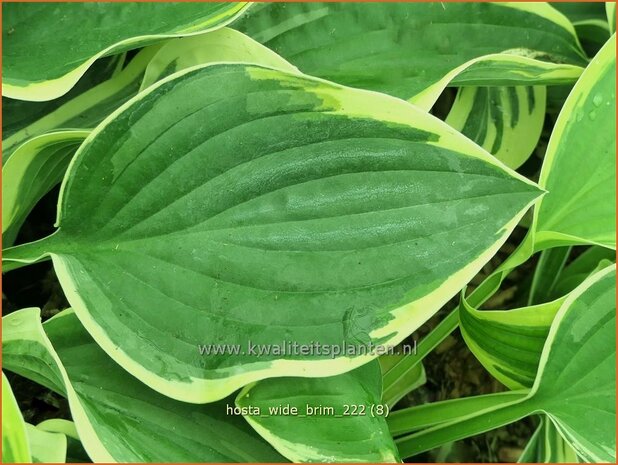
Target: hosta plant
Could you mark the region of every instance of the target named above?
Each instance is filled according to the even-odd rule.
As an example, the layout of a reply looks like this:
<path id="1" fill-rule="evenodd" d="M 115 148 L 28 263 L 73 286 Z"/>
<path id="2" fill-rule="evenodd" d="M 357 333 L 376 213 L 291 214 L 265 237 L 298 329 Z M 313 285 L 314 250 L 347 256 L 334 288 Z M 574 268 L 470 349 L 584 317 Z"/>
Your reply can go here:
<path id="1" fill-rule="evenodd" d="M 8 3 L 3 5 L 2 235 L 3 301 L 3 460 L 7 462 L 330 462 L 471 461 L 460 446 L 476 435 L 520 422 L 513 460 L 528 462 L 616 461 L 615 363 L 616 81 L 615 10 L 611 4 L 481 3 L 167 3 Z M 477 361 L 470 370 L 485 381 L 466 395 L 444 396 L 440 390 L 442 353 Z M 468 374 L 462 364 L 449 375 L 456 384 Z M 51 406 L 28 408 L 34 395 Z M 56 207 L 53 228 L 42 212 Z"/>

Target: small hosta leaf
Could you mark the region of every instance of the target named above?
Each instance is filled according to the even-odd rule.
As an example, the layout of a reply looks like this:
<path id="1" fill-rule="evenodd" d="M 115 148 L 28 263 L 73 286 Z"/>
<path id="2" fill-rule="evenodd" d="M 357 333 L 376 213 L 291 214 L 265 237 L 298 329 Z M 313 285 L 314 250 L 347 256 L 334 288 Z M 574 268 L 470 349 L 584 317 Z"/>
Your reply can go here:
<path id="1" fill-rule="evenodd" d="M 497 379 L 511 389 L 531 388 L 535 380 L 541 354 L 552 322 L 564 299 L 560 299 L 553 302 L 510 310 L 480 311 L 469 306 L 463 297 L 460 307 L 460 328 L 467 345 L 487 370 Z"/>
<path id="2" fill-rule="evenodd" d="M 67 437 L 63 434 L 55 432 L 49 432 L 41 429 L 36 426 L 30 424 L 26 424 L 26 432 L 30 448 L 33 463 L 65 463 L 67 455 Z"/>
<path id="3" fill-rule="evenodd" d="M 246 387 L 237 397 L 236 404 L 241 408 L 259 408 L 260 414 L 244 415 L 248 422 L 275 448 L 293 462 L 319 462 L 390 463 L 399 461 L 397 451 L 385 420 L 387 409 L 381 402 L 381 374 L 378 361 L 374 361 L 364 366 L 342 375 L 325 378 L 271 378 Z M 287 414 L 277 408 L 288 408 Z"/>

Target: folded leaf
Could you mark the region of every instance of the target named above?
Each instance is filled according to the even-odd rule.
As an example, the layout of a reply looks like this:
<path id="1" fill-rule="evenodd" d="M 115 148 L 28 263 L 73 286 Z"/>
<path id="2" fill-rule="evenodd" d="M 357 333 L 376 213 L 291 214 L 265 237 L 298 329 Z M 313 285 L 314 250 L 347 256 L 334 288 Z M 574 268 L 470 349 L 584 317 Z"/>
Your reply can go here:
<path id="1" fill-rule="evenodd" d="M 3 33 L 2 92 L 4 96 L 21 100 L 42 101 L 54 99 L 68 92 L 97 58 L 141 47 L 171 37 L 178 37 L 203 33 L 223 26 L 234 20 L 246 7 L 246 3 L 120 3 L 12 3 L 3 9 Z"/>
<path id="2" fill-rule="evenodd" d="M 67 451 L 67 439 L 65 435 L 60 433 L 45 431 L 31 424 L 26 424 L 26 431 L 31 452 L 32 458 L 32 463 L 65 463 Z"/>
<path id="3" fill-rule="evenodd" d="M 91 459 L 95 461 L 112 462 L 278 462 L 283 459 L 267 444 L 260 440 L 240 416 L 228 415 L 225 402 L 203 406 L 181 403 L 160 395 L 138 381 L 113 362 L 99 347 L 83 328 L 71 310 L 64 311 L 41 326 L 39 309 L 30 308 L 14 312 L 3 318 L 3 342 L 4 367 L 36 381 L 47 378 L 60 378 L 69 401 L 72 416 L 80 438 Z M 233 407 L 233 399 L 227 402 Z M 33 359 L 37 368 L 33 370 Z"/>
<path id="4" fill-rule="evenodd" d="M 573 82 L 581 71 L 579 67 L 585 64 L 585 56 L 578 43 L 572 26 L 564 16 L 546 4 L 485 3 L 270 3 L 257 5 L 232 25 L 283 57 L 305 73 L 351 86 L 384 92 L 405 99 L 411 99 L 424 108 L 430 108 L 445 86 L 461 72 L 470 67 L 482 66 L 484 85 L 513 85 Z"/>
<path id="5" fill-rule="evenodd" d="M 171 74 L 193 66 L 221 62 L 233 62 L 257 64 L 289 71 L 298 71 L 295 67 L 270 50 L 249 37 L 235 30 L 228 28 L 222 28 L 204 35 L 177 39 L 168 41 L 154 56 L 147 67 L 141 87 L 143 89 Z"/>
<path id="6" fill-rule="evenodd" d="M 102 82 L 92 87 L 88 87 L 77 94 L 76 87 L 68 94 L 61 98 L 62 104 L 56 107 L 52 111 L 37 118 L 27 120 L 27 124 L 16 125 L 11 133 L 3 133 L 4 138 L 2 142 L 3 165 L 19 146 L 32 137 L 40 135 L 50 131 L 65 128 L 73 128 L 92 129 L 112 112 L 138 92 L 147 66 L 161 45 L 153 45 L 142 50 L 131 60 L 125 68 Z M 31 105 L 45 105 L 40 103 L 20 102 L 22 104 L 27 103 Z M 12 111 L 4 108 L 6 112 Z"/>
<path id="7" fill-rule="evenodd" d="M 546 89 L 542 86 L 521 86 L 517 87 L 461 87 L 445 122 L 480 145 L 514 170 L 522 165 L 533 152 L 539 140 L 545 119 L 546 97 Z"/>
<path id="8" fill-rule="evenodd" d="M 494 394 L 492 398 L 504 397 L 504 402 L 489 407 L 457 418 L 400 438 L 396 441 L 402 457 L 406 458 L 448 442 L 478 434 L 507 424 L 535 413 L 546 413 L 561 434 L 582 458 L 591 462 L 614 462 L 616 457 L 616 266 L 612 265 L 596 273 L 575 289 L 563 303 L 554 319 L 542 353 L 536 378 L 533 386 L 526 396 L 520 396 L 527 391 Z M 461 404 L 464 408 L 476 403 L 475 398 L 462 398 L 450 402 L 448 414 L 453 415 Z M 396 426 L 408 423 L 403 415 L 398 418 Z M 430 403 L 425 409 L 425 414 L 431 414 L 432 408 Z M 478 400 L 490 399 L 479 395 Z M 436 408 L 443 410 L 443 406 L 436 404 Z M 414 423 L 414 411 L 410 419 Z"/>
<path id="9" fill-rule="evenodd" d="M 381 376 L 379 363 L 375 361 L 350 372 L 329 378 L 276 378 L 264 380 L 244 388 L 237 397 L 236 404 L 242 408 L 259 408 L 260 414 L 244 415 L 250 425 L 284 456 L 294 462 L 381 463 L 399 462 L 398 454 L 385 420 L 387 413 L 386 407 L 381 403 Z M 296 409 L 294 413 L 285 414 L 275 409 L 282 406 Z"/>
<path id="10" fill-rule="evenodd" d="M 553 320 L 564 300 L 563 298 L 547 303 L 510 310 L 477 310 L 469 305 L 463 296 L 460 306 L 460 329 L 467 345 L 485 368 L 498 380 L 511 389 L 531 388 L 535 380 L 542 351 Z"/>
<path id="11" fill-rule="evenodd" d="M 562 437 L 553 423 L 543 416 L 539 425 L 519 458 L 518 463 L 575 463 L 579 462 L 577 455 L 573 449 L 566 440 Z"/>
<path id="12" fill-rule="evenodd" d="M 85 130 L 63 130 L 49 133 L 33 138 L 18 148 L 2 169 L 3 182 L 2 189 L 2 234 L 4 247 L 12 245 L 21 226 L 38 201 L 55 186 L 60 183 L 73 156 L 79 146 L 90 132 Z"/>
<path id="13" fill-rule="evenodd" d="M 3 251 L 4 267 L 27 264 L 50 254 L 65 293 L 85 327 L 112 358 L 144 382 L 170 397 L 196 402 L 214 401 L 253 381 L 274 376 L 336 375 L 351 370 L 376 357 L 366 346 L 398 343 L 434 314 L 494 254 L 541 191 L 534 184 L 499 164 L 493 157 L 437 119 L 403 101 L 380 94 L 346 88 L 320 80 L 256 66 L 224 64 L 192 69 L 175 75 L 139 94 L 96 129 L 80 148 L 62 185 L 58 232 L 41 241 Z M 300 345 L 318 342 L 330 351 L 306 354 L 287 349 L 286 341 Z"/>

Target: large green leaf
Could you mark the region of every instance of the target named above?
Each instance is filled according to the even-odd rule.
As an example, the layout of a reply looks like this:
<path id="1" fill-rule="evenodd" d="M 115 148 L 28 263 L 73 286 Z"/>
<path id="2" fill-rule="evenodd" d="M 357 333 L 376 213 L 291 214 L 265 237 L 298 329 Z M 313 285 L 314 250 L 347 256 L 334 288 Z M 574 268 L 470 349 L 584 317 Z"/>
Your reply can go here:
<path id="1" fill-rule="evenodd" d="M 273 378 L 247 386 L 239 393 L 236 403 L 239 407 L 258 409 L 260 413 L 244 415 L 253 428 L 281 453 L 293 462 L 320 462 L 389 463 L 398 461 L 398 454 L 385 420 L 388 411 L 381 401 L 382 387 L 379 363 L 375 361 L 347 373 L 329 378 Z M 294 408 L 296 413 L 286 414 L 276 410 L 280 406 Z"/>
<path id="2" fill-rule="evenodd" d="M 226 414 L 226 402 L 200 406 L 178 402 L 158 394 L 128 374 L 108 357 L 85 331 L 72 311 L 66 310 L 41 326 L 39 309 L 19 310 L 3 318 L 3 357 L 4 367 L 38 382 L 42 379 L 60 379 L 69 401 L 72 415 L 81 441 L 93 461 L 113 462 L 282 462 L 281 457 L 256 435 L 241 417 Z M 233 400 L 228 400 L 227 404 L 233 404 Z"/>
<path id="3" fill-rule="evenodd" d="M 198 34 L 223 26 L 234 20 L 246 7 L 246 3 L 192 3 L 130 3 L 27 3 L 19 2 L 4 5 L 2 23 L 3 54 L 2 69 L 2 92 L 5 97 L 34 101 L 50 100 L 58 97 L 70 90 L 97 58 L 141 47 L 166 38 Z"/>
<path id="4" fill-rule="evenodd" d="M 461 416 L 400 438 L 396 441 L 402 457 L 409 457 L 447 442 L 474 435 L 512 422 L 531 414 L 544 412 L 582 459 L 593 462 L 616 462 L 616 266 L 612 265 L 592 275 L 566 298 L 552 324 L 541 357 L 534 385 L 526 396 L 520 396 L 527 391 L 504 393 L 492 397 L 499 402 L 471 413 L 467 408 L 476 402 L 475 398 L 465 398 L 451 401 L 447 414 L 454 418 L 461 409 Z M 415 425 L 416 414 L 413 408 L 398 417 L 398 425 Z M 425 416 L 432 414 L 431 404 L 425 407 Z M 436 411 L 443 412 L 444 406 L 436 403 Z"/>
<path id="5" fill-rule="evenodd" d="M 2 376 L 2 463 L 31 463 L 30 451 L 26 431 L 26 426 L 7 378 L 3 371 Z"/>
<path id="6" fill-rule="evenodd" d="M 594 244 L 615 248 L 616 226 L 616 182 L 616 48 L 615 37 L 612 37 L 588 66 L 567 99 L 554 128 L 548 147 L 539 182 L 550 193 L 536 206 L 533 226 L 536 248 L 542 248 L 553 245 Z"/>
<path id="7" fill-rule="evenodd" d="M 512 85 L 571 82 L 582 72 L 578 67 L 585 64 L 585 56 L 578 43 L 572 26 L 565 17 L 546 4 L 448 3 L 301 3 L 269 3 L 258 5 L 251 9 L 233 26 L 265 45 L 299 68 L 302 72 L 351 86 L 375 90 L 413 101 L 426 109 L 430 107 L 446 85 L 460 73 L 468 69 L 469 74 L 458 84 L 493 85 Z M 477 65 L 483 72 L 475 72 Z"/>
<path id="8" fill-rule="evenodd" d="M 18 148 L 2 169 L 3 182 L 2 187 L 2 239 L 5 247 L 12 245 L 22 224 L 37 202 L 56 185 L 60 183 L 73 156 L 79 146 L 90 132 L 85 130 L 65 130 L 52 132 L 33 138 Z"/>
<path id="9" fill-rule="evenodd" d="M 320 80 L 256 66 L 224 64 L 191 69 L 171 77 L 139 94 L 94 131 L 79 149 L 62 186 L 58 232 L 42 241 L 3 251 L 5 270 L 51 256 L 65 293 L 85 327 L 111 357 L 144 382 L 171 397 L 195 402 L 214 401 L 253 381 L 274 376 L 336 375 L 350 370 L 377 356 L 366 345 L 396 344 L 408 336 L 463 287 L 501 245 L 520 218 L 541 193 L 534 184 L 499 164 L 493 157 L 437 119 L 403 101 L 382 94 L 346 88 Z M 272 343 L 282 340 L 300 345 L 319 343 L 329 350 L 303 354 Z M 251 348 L 266 345 L 258 360 Z"/>
<path id="10" fill-rule="evenodd" d="M 54 130 L 65 128 L 72 128 L 89 129 L 93 128 L 112 112 L 138 92 L 147 66 L 161 45 L 153 45 L 142 50 L 130 61 L 126 67 L 106 80 L 93 87 L 89 87 L 77 93 L 73 91 L 58 99 L 62 103 L 50 111 L 42 114 L 36 113 L 39 117 L 25 120 L 23 125 L 14 124 L 10 133 L 3 133 L 2 149 L 3 165 L 19 146 L 32 137 Z M 16 108 L 3 108 L 3 112 L 7 113 Z M 39 103 L 24 102 L 20 104 L 43 105 Z"/>
<path id="11" fill-rule="evenodd" d="M 516 87 L 461 87 L 445 122 L 476 142 L 510 167 L 515 169 L 522 165 L 532 153 L 538 143 L 545 119 L 546 97 L 546 90 L 544 86 L 520 86 Z"/>

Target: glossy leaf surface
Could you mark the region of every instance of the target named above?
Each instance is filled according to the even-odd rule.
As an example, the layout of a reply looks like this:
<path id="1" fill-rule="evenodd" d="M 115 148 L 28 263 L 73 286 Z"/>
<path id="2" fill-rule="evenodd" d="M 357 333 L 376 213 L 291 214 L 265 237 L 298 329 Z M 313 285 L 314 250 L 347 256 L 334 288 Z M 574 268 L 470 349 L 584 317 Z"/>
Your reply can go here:
<path id="1" fill-rule="evenodd" d="M 494 158 L 440 121 L 405 102 L 381 94 L 345 88 L 323 81 L 256 66 L 225 64 L 187 70 L 138 95 L 89 136 L 76 155 L 62 187 L 58 232 L 43 241 L 3 251 L 6 264 L 30 262 L 50 253 L 62 285 L 79 318 L 103 349 L 126 369 L 157 390 L 175 398 L 199 402 L 219 400 L 247 383 L 270 376 L 333 375 L 349 371 L 376 356 L 358 348 L 370 344 L 396 344 L 416 329 L 462 287 L 495 252 L 540 192 L 535 185 L 498 164 Z M 329 353 L 300 354 L 271 349 L 274 341 L 310 344 L 316 341 L 329 348 Z M 269 346 L 256 360 L 255 346 Z M 152 312 L 163 305 L 167 312 Z"/>
<path id="2" fill-rule="evenodd" d="M 225 25 L 234 19 L 245 7 L 245 3 L 121 3 L 104 2 L 100 3 L 10 3 L 3 7 L 3 37 L 2 88 L 4 96 L 24 100 L 41 101 L 54 99 L 68 92 L 97 58 L 137 48 L 171 37 L 198 34 Z"/>

